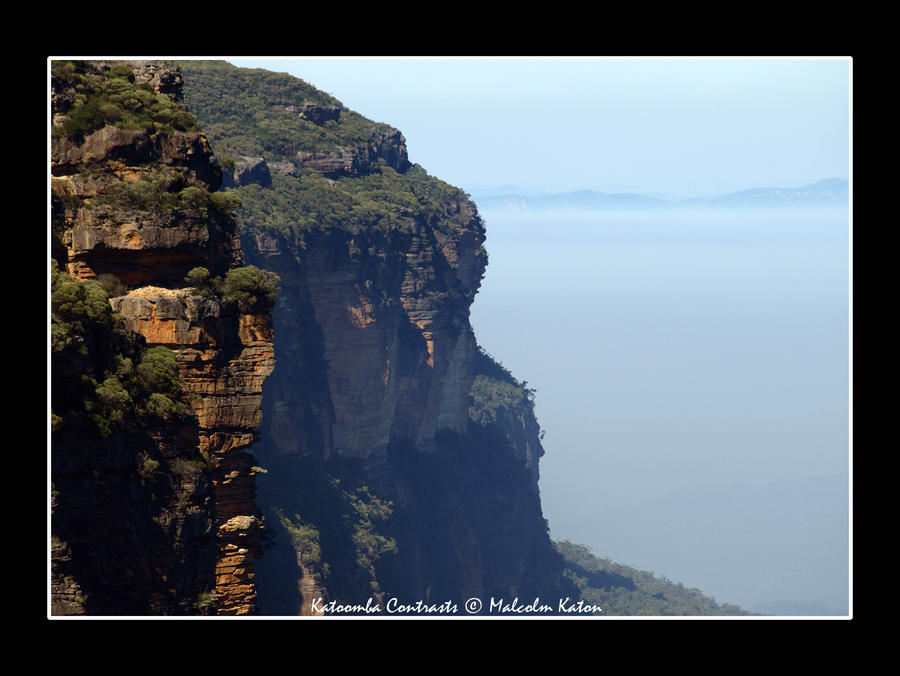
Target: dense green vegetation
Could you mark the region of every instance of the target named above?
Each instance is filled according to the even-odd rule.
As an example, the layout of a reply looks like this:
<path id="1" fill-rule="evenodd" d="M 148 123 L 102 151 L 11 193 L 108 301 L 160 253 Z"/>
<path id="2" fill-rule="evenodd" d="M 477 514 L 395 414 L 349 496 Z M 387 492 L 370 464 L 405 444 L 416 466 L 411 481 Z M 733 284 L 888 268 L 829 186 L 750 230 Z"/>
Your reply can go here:
<path id="1" fill-rule="evenodd" d="M 211 192 L 204 188 L 190 183 L 183 173 L 165 166 L 154 166 L 141 176 L 140 180 L 132 183 L 124 181 L 115 182 L 107 192 L 92 199 L 85 205 L 91 209 L 101 209 L 132 213 L 147 212 L 155 214 L 167 214 L 177 210 L 183 214 L 209 218 L 211 210 L 230 218 L 240 204 L 240 199 L 234 191 Z"/>
<path id="2" fill-rule="evenodd" d="M 520 382 L 499 362 L 479 346 L 475 362 L 475 376 L 470 391 L 472 402 L 472 412 L 492 414 L 496 409 L 503 408 L 513 411 L 524 410 L 533 413 L 536 390 L 527 386 L 527 381 Z"/>
<path id="3" fill-rule="evenodd" d="M 372 229 L 411 231 L 422 224 L 447 232 L 472 217 L 461 214 L 455 206 L 469 198 L 463 191 L 433 177 L 416 164 L 401 172 L 378 162 L 367 175 L 330 178 L 311 170 L 287 176 L 273 171 L 271 188 L 253 184 L 236 188 L 242 204 L 236 213 L 244 235 L 263 229 L 302 244 L 304 234 L 312 229 L 337 230 L 354 233 Z M 336 151 L 342 147 L 357 147 L 368 142 L 373 132 L 392 132 L 391 127 L 368 120 L 354 112 L 342 108 L 339 120 L 330 120 L 318 125 L 299 116 L 287 107 L 299 108 L 306 102 L 329 106 L 341 106 L 338 101 L 294 76 L 258 70 L 240 69 L 224 62 L 192 61 L 178 63 L 185 77 L 184 92 L 186 105 L 196 115 L 223 166 L 240 156 L 265 157 L 269 162 L 294 159 L 298 151 Z"/>
<path id="4" fill-rule="evenodd" d="M 57 92 L 74 91 L 74 97 L 65 101 L 65 117 L 60 126 L 54 126 L 52 132 L 56 136 L 69 136 L 84 135 L 108 125 L 130 130 L 145 130 L 152 135 L 162 132 L 180 131 L 199 131 L 199 127 L 194 117 L 183 108 L 164 95 L 158 93 L 148 84 L 135 85 L 132 69 L 127 64 L 117 64 L 103 73 L 94 72 L 86 63 L 79 61 L 54 61 L 51 65 L 51 75 L 54 88 Z"/>
<path id="5" fill-rule="evenodd" d="M 474 407 L 482 411 L 492 411 L 498 408 L 514 409 L 526 403 L 531 401 L 530 396 L 531 390 L 504 381 L 498 380 L 482 375 L 477 375 L 474 380 L 470 392 Z"/>
<path id="6" fill-rule="evenodd" d="M 188 272 L 185 282 L 193 286 L 197 294 L 209 297 L 218 297 L 222 302 L 236 304 L 241 312 L 250 313 L 267 313 L 273 309 L 277 298 L 279 278 L 277 274 L 251 266 L 230 269 L 223 277 L 210 277 L 210 271 L 203 267 L 196 267 Z"/>
<path id="7" fill-rule="evenodd" d="M 240 186 L 234 190 L 242 202 L 236 213 L 244 233 L 267 230 L 277 233 L 290 240 L 312 229 L 349 231 L 354 234 L 373 228 L 411 232 L 418 224 L 427 223 L 445 231 L 457 226 L 464 217 L 447 211 L 447 203 L 467 199 L 463 192 L 429 175 L 420 167 L 414 166 L 402 174 L 387 166 L 365 176 L 329 179 L 313 171 L 295 176 L 275 174 L 270 188 L 264 188 L 255 184 Z"/>
<path id="8" fill-rule="evenodd" d="M 354 112 L 342 108 L 339 120 L 329 120 L 320 125 L 299 117 L 295 109 L 300 108 L 306 103 L 342 107 L 339 101 L 302 80 L 286 74 L 256 69 L 241 69 L 222 61 L 177 61 L 185 77 L 184 91 L 189 107 L 201 122 L 217 153 L 225 157 L 250 156 L 263 156 L 270 160 L 293 157 L 298 152 L 334 151 L 337 146 L 356 146 L 367 142 L 374 131 L 387 132 L 393 129 L 387 125 L 372 122 Z"/>
<path id="9" fill-rule="evenodd" d="M 51 271 L 51 416 L 53 433 L 84 437 L 104 437 L 140 424 L 150 425 L 189 417 L 189 410 L 184 401 L 175 355 L 170 349 L 161 346 L 145 349 L 142 341 L 126 330 L 122 318 L 112 311 L 104 285 L 96 281 L 81 282 L 58 270 L 54 265 Z M 106 286 L 115 289 L 115 285 L 105 279 Z"/>
<path id="10" fill-rule="evenodd" d="M 720 615 L 748 615 L 752 614 L 732 604 L 720 604 L 697 589 L 685 587 L 664 577 L 657 577 L 652 573 L 640 570 L 595 556 L 588 547 L 563 540 L 553 543 L 565 560 L 564 574 L 577 586 L 584 602 L 601 607 L 603 616 L 697 616 Z"/>
<path id="11" fill-rule="evenodd" d="M 219 286 L 219 291 L 223 300 L 229 303 L 236 303 L 242 312 L 269 312 L 274 307 L 277 293 L 278 276 L 271 272 L 262 270 L 254 266 L 229 269 Z"/>

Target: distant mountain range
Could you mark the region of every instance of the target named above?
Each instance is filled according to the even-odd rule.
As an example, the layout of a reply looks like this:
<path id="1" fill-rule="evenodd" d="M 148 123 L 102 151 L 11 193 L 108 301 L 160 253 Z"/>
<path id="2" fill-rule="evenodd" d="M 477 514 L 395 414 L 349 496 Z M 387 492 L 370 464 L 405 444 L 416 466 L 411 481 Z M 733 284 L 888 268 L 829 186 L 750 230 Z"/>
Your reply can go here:
<path id="1" fill-rule="evenodd" d="M 509 186 L 509 192 L 494 189 L 474 191 L 472 196 L 481 211 L 500 210 L 529 211 L 569 210 L 628 210 L 734 208 L 742 209 L 763 208 L 787 208 L 841 206 L 849 203 L 849 181 L 841 178 L 831 178 L 798 188 L 754 188 L 707 199 L 696 198 L 680 200 L 668 200 L 637 193 L 610 193 L 588 190 L 554 193 L 539 193 Z"/>

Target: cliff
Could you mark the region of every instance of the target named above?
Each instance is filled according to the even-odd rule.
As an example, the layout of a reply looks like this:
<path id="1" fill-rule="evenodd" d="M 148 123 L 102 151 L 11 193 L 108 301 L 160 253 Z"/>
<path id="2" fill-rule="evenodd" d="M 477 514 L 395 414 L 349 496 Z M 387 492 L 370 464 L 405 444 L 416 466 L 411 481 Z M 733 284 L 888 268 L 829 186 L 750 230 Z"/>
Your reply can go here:
<path id="1" fill-rule="evenodd" d="M 397 614 L 417 614 L 419 603 L 473 612 L 466 600 L 502 599 L 507 605 L 539 598 L 555 614 L 558 600 L 608 614 L 740 614 L 692 590 L 595 556 L 579 545 L 551 542 L 539 495 L 542 432 L 534 413 L 534 392 L 478 346 L 468 315 L 486 269 L 485 226 L 470 197 L 411 163 L 401 131 L 366 119 L 296 77 L 195 60 L 181 64 L 154 62 L 53 62 L 51 71 L 51 363 L 50 610 L 52 615 L 323 615 L 330 602 Z"/>
<path id="2" fill-rule="evenodd" d="M 487 266 L 484 224 L 468 196 L 411 163 L 400 131 L 372 122 L 296 78 L 215 63 L 59 62 L 52 65 L 51 204 L 52 397 L 51 476 L 51 607 L 53 614 L 316 614 L 315 601 L 463 603 L 468 597 L 561 596 L 571 591 L 541 512 L 537 480 L 541 446 L 529 390 L 479 348 L 469 322 L 469 310 Z"/>
<path id="3" fill-rule="evenodd" d="M 182 73 L 162 63 L 52 63 L 51 205 L 51 254 L 62 273 L 53 272 L 52 297 L 52 595 L 52 614 L 247 614 L 257 610 L 253 563 L 259 554 L 262 519 L 255 500 L 255 476 L 259 470 L 250 449 L 258 438 L 263 383 L 274 367 L 269 276 L 244 267 L 233 204 L 217 192 L 223 174 L 201 129 L 181 103 Z"/>
<path id="4" fill-rule="evenodd" d="M 469 197 L 409 162 L 401 132 L 365 119 L 328 95 L 290 76 L 235 68 L 222 62 L 183 62 L 185 103 L 203 126 L 242 205 L 236 213 L 248 262 L 281 277 L 280 295 L 273 313 L 278 367 L 264 385 L 261 442 L 255 450 L 268 473 L 260 479 L 260 500 L 276 538 L 257 568 L 261 609 L 272 614 L 309 613 L 311 596 L 344 602 L 394 597 L 413 603 L 534 594 L 555 597 L 567 590 L 560 558 L 549 540 L 537 486 L 540 432 L 526 388 L 508 374 L 485 373 L 485 362 L 502 369 L 480 351 L 469 323 L 469 310 L 487 266 L 484 224 Z M 510 399 L 493 391 L 499 383 L 519 393 Z"/>

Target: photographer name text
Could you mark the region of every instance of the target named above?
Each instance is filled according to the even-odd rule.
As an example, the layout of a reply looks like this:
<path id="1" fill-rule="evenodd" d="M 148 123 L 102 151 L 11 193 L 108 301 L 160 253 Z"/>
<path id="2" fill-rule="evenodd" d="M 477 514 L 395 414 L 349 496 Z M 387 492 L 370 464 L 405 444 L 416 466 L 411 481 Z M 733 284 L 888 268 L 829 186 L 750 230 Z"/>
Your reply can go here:
<path id="1" fill-rule="evenodd" d="M 405 603 L 393 597 L 386 602 L 380 602 L 371 597 L 364 604 L 360 603 L 352 604 L 333 601 L 326 602 L 320 597 L 311 602 L 311 610 L 314 615 L 431 615 L 437 616 L 460 615 L 510 615 L 514 616 L 531 615 L 592 615 L 603 611 L 600 607 L 580 600 L 574 601 L 568 597 L 561 599 L 555 604 L 543 602 L 538 597 L 529 603 L 521 603 L 518 596 L 510 601 L 500 598 L 491 597 L 486 605 L 478 596 L 470 598 L 464 602 L 460 613 L 460 605 L 452 601 L 446 601 L 442 603 L 425 602 L 420 600 L 413 603 Z"/>

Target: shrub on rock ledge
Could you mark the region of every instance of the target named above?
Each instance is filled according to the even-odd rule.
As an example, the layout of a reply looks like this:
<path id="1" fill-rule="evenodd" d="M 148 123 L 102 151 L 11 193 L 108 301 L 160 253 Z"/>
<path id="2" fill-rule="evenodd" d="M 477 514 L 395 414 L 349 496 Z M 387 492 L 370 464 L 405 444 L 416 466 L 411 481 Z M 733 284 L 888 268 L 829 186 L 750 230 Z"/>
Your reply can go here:
<path id="1" fill-rule="evenodd" d="M 237 303 L 242 312 L 269 312 L 274 306 L 280 279 L 276 274 L 262 270 L 253 265 L 229 270 L 220 286 L 220 292 L 224 301 Z"/>

